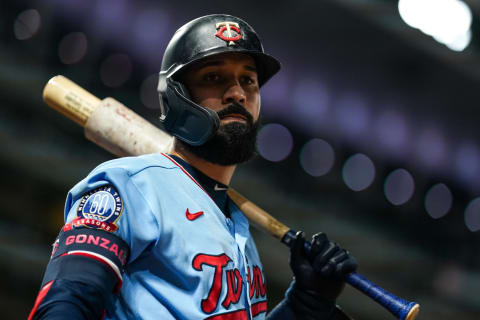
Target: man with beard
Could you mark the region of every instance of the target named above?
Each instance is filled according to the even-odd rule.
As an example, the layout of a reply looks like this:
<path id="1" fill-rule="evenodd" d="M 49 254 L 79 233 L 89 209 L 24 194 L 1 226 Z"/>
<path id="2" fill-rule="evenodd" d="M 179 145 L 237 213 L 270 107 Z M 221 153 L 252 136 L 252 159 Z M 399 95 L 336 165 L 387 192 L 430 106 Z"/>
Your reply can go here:
<path id="1" fill-rule="evenodd" d="M 344 286 L 344 276 L 356 269 L 355 259 L 323 234 L 314 235 L 310 252 L 305 252 L 303 233 L 297 233 L 290 253 L 290 265 L 295 276 L 284 300 L 267 316 L 266 284 L 261 262 L 246 219 L 238 208 L 228 197 L 226 192 L 237 165 L 253 157 L 260 113 L 260 87 L 280 69 L 280 64 L 272 57 L 264 53 L 257 33 L 241 19 L 227 15 L 210 15 L 190 21 L 175 33 L 164 54 L 159 80 L 161 119 L 166 130 L 176 137 L 174 149 L 170 154 L 156 154 L 118 159 L 101 164 L 69 192 L 65 207 L 66 223 L 54 245 L 52 256 L 30 318 L 37 319 L 179 319 L 348 319 L 334 303 Z"/>

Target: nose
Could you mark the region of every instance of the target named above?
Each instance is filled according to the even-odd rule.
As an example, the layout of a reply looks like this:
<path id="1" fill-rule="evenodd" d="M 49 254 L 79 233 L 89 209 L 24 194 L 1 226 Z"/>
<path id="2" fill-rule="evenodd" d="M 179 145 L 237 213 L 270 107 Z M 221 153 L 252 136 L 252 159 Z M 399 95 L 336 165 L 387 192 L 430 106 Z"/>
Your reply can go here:
<path id="1" fill-rule="evenodd" d="M 226 104 L 237 103 L 243 105 L 245 104 L 246 97 L 245 92 L 242 87 L 238 82 L 234 82 L 236 83 L 233 83 L 228 87 L 224 93 L 223 98 L 223 103 Z"/>

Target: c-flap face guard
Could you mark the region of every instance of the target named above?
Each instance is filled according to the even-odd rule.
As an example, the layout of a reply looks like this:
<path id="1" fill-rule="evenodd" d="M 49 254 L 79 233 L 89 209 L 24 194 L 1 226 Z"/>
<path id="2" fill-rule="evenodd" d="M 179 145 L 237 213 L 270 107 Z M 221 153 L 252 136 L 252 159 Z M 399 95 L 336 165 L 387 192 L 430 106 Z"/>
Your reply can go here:
<path id="1" fill-rule="evenodd" d="M 166 91 L 168 104 L 175 104 L 175 108 L 168 107 L 168 115 L 163 121 L 166 128 L 170 133 L 186 143 L 196 146 L 204 144 L 218 129 L 220 121 L 216 112 L 207 108 L 200 106 L 189 99 L 190 96 L 187 89 L 183 84 L 168 77 L 166 81 L 167 86 Z M 167 102 L 163 101 L 164 105 Z"/>

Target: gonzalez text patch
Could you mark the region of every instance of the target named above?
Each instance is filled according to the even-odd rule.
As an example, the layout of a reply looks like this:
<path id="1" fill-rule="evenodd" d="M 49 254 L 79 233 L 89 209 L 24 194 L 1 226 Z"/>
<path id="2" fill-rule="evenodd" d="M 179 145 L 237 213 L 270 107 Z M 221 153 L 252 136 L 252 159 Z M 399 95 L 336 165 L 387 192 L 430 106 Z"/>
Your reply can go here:
<path id="1" fill-rule="evenodd" d="M 85 254 L 95 258 L 99 258 L 111 266 L 115 265 L 114 270 L 122 270 L 128 259 L 130 249 L 125 241 L 119 237 L 113 234 L 99 230 L 94 230 L 84 228 L 80 229 L 73 229 L 66 231 L 62 230 L 57 239 L 54 251 L 51 258 L 52 260 L 64 255 L 73 254 Z"/>

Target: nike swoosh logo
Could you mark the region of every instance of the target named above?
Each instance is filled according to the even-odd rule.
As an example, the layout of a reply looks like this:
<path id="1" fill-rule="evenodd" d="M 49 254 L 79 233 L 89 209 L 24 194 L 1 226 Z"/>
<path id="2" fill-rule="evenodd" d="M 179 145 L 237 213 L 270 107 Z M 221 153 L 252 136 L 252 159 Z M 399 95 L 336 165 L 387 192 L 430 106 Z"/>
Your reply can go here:
<path id="1" fill-rule="evenodd" d="M 205 214 L 203 213 L 205 212 L 201 211 L 194 213 L 190 213 L 188 207 L 186 210 L 186 218 L 191 221 L 195 220 L 196 219 L 202 215 Z"/>
<path id="2" fill-rule="evenodd" d="M 219 187 L 218 184 L 215 184 L 214 189 L 214 191 L 223 191 L 228 189 L 229 188 Z"/>

